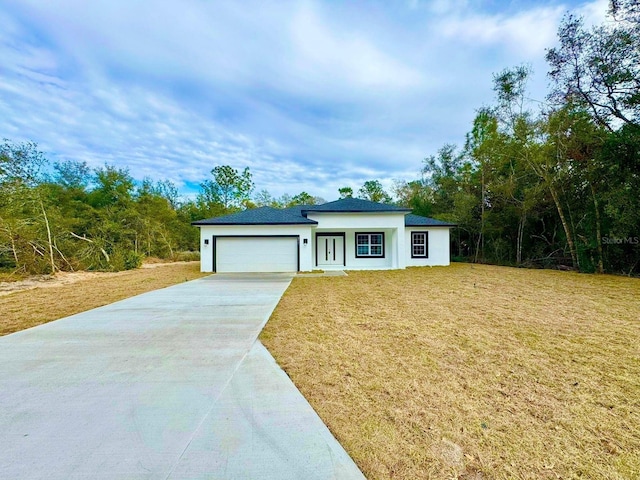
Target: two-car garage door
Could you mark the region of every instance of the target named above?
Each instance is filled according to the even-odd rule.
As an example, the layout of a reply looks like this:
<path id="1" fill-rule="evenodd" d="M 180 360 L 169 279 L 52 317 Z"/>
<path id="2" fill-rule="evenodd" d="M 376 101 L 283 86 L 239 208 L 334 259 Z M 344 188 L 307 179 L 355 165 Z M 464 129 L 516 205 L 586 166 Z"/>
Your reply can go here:
<path id="1" fill-rule="evenodd" d="M 227 272 L 296 272 L 299 268 L 299 249 L 297 236 L 285 237 L 263 237 L 214 237 L 214 271 L 222 273 Z"/>

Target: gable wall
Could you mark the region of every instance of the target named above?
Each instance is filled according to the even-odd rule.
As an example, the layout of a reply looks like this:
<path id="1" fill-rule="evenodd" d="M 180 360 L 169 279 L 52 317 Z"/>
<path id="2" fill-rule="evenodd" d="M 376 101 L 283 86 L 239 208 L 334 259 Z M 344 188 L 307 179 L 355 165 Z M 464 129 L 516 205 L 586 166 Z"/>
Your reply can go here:
<path id="1" fill-rule="evenodd" d="M 396 228 L 400 229 L 404 228 L 404 213 L 388 213 L 384 212 L 378 213 L 319 213 L 309 212 L 307 218 L 318 222 L 317 228 L 320 229 L 375 229 Z"/>
<path id="2" fill-rule="evenodd" d="M 416 227 L 405 227 L 405 251 L 407 266 L 448 266 L 450 263 L 450 228 L 446 227 Z M 412 247 L 411 244 L 411 232 L 417 232 L 428 231 L 428 258 L 411 258 Z"/>

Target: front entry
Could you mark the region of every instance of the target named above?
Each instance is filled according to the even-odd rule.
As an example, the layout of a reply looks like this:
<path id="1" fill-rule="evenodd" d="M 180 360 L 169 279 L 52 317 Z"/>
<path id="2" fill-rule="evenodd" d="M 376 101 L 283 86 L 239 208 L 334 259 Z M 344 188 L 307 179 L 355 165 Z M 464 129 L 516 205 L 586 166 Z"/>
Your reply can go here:
<path id="1" fill-rule="evenodd" d="M 317 266 L 344 266 L 345 255 L 344 246 L 344 236 L 340 235 L 316 235 L 317 255 Z"/>

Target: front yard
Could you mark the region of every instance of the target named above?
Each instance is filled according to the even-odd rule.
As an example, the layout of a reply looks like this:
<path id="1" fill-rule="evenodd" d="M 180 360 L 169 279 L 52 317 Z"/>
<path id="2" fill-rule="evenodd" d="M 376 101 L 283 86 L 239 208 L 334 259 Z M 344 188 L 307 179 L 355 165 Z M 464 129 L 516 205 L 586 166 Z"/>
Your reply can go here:
<path id="1" fill-rule="evenodd" d="M 421 268 L 381 272 L 349 272 L 349 277 L 295 278 L 261 335 L 261 339 L 369 479 L 418 479 L 557 478 L 640 479 L 640 280 L 627 278 L 453 263 L 450 267 Z"/>
<path id="2" fill-rule="evenodd" d="M 27 277 L 13 282 L 0 282 L 0 336 L 12 333 L 78 313 L 146 292 L 208 275 L 200 272 L 199 262 L 177 262 L 166 264 L 148 264 L 143 268 L 113 273 L 101 272 L 76 272 L 70 273 L 62 272 L 54 276 Z"/>

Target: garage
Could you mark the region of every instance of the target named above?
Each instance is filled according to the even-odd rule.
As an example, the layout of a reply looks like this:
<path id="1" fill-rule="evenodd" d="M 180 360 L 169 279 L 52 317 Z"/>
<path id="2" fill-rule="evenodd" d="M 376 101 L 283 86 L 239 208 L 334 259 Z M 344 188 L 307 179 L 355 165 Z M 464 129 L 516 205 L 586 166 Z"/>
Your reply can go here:
<path id="1" fill-rule="evenodd" d="M 299 270 L 299 236 L 213 236 L 214 271 L 221 273 L 244 272 L 295 272 Z"/>

